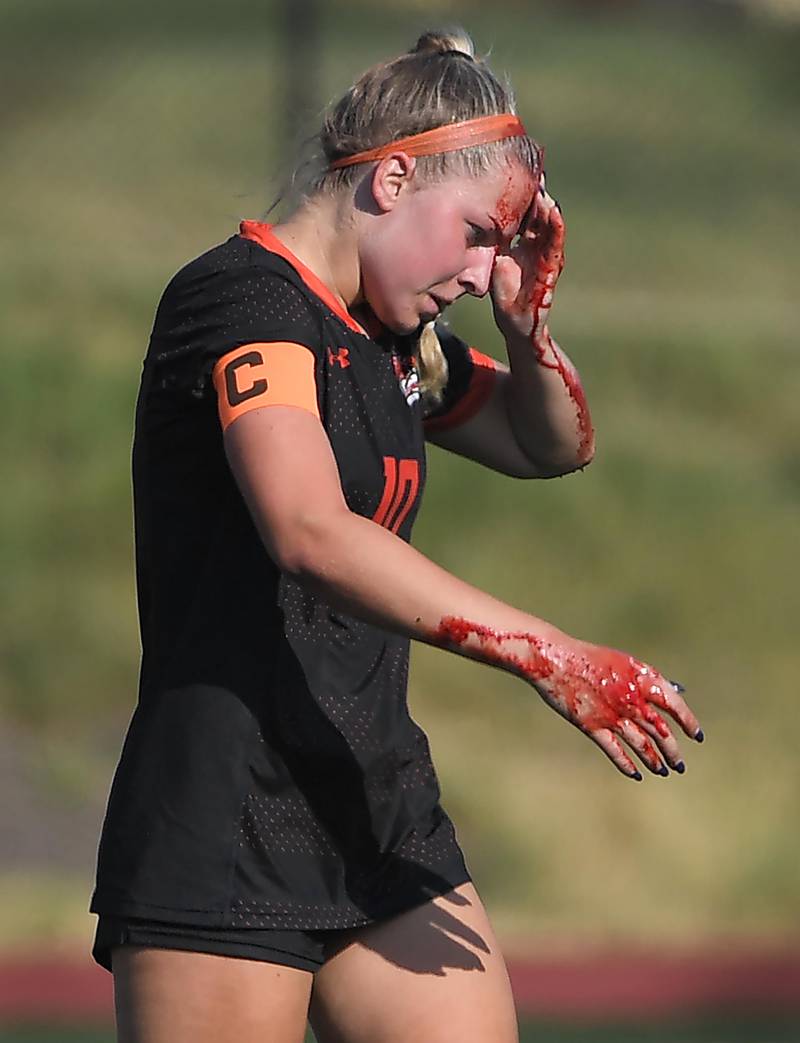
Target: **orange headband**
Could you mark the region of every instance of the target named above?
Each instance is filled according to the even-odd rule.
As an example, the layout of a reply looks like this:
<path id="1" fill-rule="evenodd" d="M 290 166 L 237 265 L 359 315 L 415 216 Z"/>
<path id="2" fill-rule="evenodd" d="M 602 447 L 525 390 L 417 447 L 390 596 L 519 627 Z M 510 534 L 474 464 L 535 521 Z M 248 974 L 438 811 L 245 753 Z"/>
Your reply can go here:
<path id="1" fill-rule="evenodd" d="M 502 140 L 511 137 L 526 136 L 525 128 L 517 116 L 510 114 L 502 114 L 473 119 L 445 125 L 414 135 L 396 140 L 379 147 L 335 160 L 329 166 L 329 170 L 381 159 L 392 152 L 399 150 L 411 156 L 422 156 L 453 151 L 468 147 Z"/>

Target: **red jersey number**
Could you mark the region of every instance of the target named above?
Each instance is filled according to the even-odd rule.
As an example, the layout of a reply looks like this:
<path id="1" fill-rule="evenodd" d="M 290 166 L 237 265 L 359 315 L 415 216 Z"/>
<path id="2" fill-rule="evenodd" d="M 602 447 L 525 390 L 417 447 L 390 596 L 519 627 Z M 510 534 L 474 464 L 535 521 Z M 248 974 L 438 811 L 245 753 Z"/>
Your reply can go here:
<path id="1" fill-rule="evenodd" d="M 385 482 L 382 498 L 373 518 L 375 522 L 397 534 L 416 498 L 419 488 L 419 462 L 413 459 L 398 459 L 391 457 L 383 457 Z"/>

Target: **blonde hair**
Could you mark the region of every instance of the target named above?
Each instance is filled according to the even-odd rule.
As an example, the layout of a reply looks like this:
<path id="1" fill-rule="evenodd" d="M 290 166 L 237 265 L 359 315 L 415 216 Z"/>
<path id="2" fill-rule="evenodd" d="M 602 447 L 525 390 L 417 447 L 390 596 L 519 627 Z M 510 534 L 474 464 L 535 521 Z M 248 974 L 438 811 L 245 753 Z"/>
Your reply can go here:
<path id="1" fill-rule="evenodd" d="M 476 57 L 473 41 L 461 27 L 423 32 L 410 52 L 369 68 L 327 113 L 317 139 L 317 153 L 306 166 L 306 195 L 331 194 L 350 189 L 363 174 L 360 164 L 330 171 L 332 161 L 453 122 L 517 111 L 510 83 L 501 83 L 483 59 Z M 417 173 L 420 179 L 438 181 L 453 175 L 480 177 L 512 161 L 539 178 L 542 152 L 533 138 L 522 136 L 417 158 Z M 431 322 L 422 329 L 417 350 L 421 388 L 427 399 L 438 402 L 447 379 L 447 363 Z"/>

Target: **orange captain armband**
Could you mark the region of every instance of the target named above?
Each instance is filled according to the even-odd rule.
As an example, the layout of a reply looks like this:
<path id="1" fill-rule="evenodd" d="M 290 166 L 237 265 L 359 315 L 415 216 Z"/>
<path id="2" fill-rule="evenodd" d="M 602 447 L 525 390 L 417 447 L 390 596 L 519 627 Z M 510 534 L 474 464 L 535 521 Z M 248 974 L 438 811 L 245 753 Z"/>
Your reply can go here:
<path id="1" fill-rule="evenodd" d="M 220 358 L 213 369 L 213 382 L 217 392 L 220 421 L 224 432 L 237 418 L 252 410 L 270 406 L 291 406 L 307 410 L 319 419 L 315 377 L 315 359 L 311 349 L 299 344 L 289 342 L 250 343 L 236 348 Z"/>

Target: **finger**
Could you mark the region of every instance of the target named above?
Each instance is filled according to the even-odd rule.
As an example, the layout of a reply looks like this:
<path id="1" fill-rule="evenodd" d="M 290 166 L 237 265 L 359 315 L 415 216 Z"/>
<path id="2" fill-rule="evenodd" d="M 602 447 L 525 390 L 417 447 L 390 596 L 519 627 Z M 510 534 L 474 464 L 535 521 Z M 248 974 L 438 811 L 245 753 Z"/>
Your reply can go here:
<path id="1" fill-rule="evenodd" d="M 559 278 L 562 266 L 559 254 L 553 255 L 549 253 L 544 256 L 540 257 L 537 262 L 535 275 L 537 280 L 545 290 L 549 291 L 552 300 L 552 291 L 553 291 Z"/>
<path id="2" fill-rule="evenodd" d="M 556 280 L 553 273 L 548 281 L 548 268 L 543 268 L 538 244 L 535 240 L 529 239 L 520 242 L 517 246 L 513 247 L 509 254 L 519 267 L 520 277 L 518 293 L 520 301 L 526 305 L 530 304 L 535 293 L 541 304 L 541 299 L 549 288 L 551 292 Z"/>
<path id="3" fill-rule="evenodd" d="M 517 298 L 517 302 L 520 308 L 526 311 L 535 309 L 541 323 L 549 312 L 549 304 L 544 304 L 547 291 L 538 281 L 534 275 L 522 284 Z"/>
<path id="4" fill-rule="evenodd" d="M 553 231 L 552 239 L 553 247 L 563 253 L 566 229 L 564 218 L 558 205 L 554 200 L 554 204 L 549 213 L 549 221 Z"/>
<path id="5" fill-rule="evenodd" d="M 531 223 L 535 217 L 537 207 L 538 193 L 532 199 L 526 210 L 518 227 L 517 234 L 520 237 L 524 237 Z"/>
<path id="6" fill-rule="evenodd" d="M 538 211 L 544 224 L 550 224 L 553 212 L 558 212 L 556 201 L 545 191 L 538 197 Z"/>
<path id="7" fill-rule="evenodd" d="M 623 718 L 618 725 L 618 732 L 621 736 L 636 753 L 652 773 L 664 776 L 669 774 L 668 769 L 662 760 L 654 744 L 636 723 L 627 718 Z"/>
<path id="8" fill-rule="evenodd" d="M 563 216 L 556 200 L 546 192 L 540 198 L 540 203 L 542 216 L 547 225 L 553 228 L 557 227 L 563 229 L 564 225 Z"/>
<path id="9" fill-rule="evenodd" d="M 498 255 L 492 276 L 491 292 L 494 300 L 504 308 L 509 306 L 516 300 L 519 295 L 522 284 L 523 274 L 521 267 L 515 257 L 506 255 Z"/>
<path id="10" fill-rule="evenodd" d="M 537 270 L 539 257 L 539 249 L 535 240 L 531 239 L 520 239 L 516 245 L 509 251 L 508 256 L 512 257 L 519 267 L 522 273 L 522 281 L 526 281 L 535 276 Z"/>
<path id="11" fill-rule="evenodd" d="M 529 209 L 529 219 L 520 226 L 520 234 L 527 238 L 534 237 L 540 237 L 550 233 L 551 214 L 556 207 L 555 201 L 540 187 L 539 193 L 535 196 Z"/>
<path id="12" fill-rule="evenodd" d="M 536 262 L 541 278 L 549 277 L 554 285 L 564 267 L 564 230 L 563 223 L 548 221 L 546 226 L 538 235 L 525 237 L 520 241 L 524 244 L 535 244 L 536 256 Z"/>
<path id="13" fill-rule="evenodd" d="M 528 241 L 532 240 L 539 241 L 543 239 L 549 232 L 549 226 L 548 213 L 544 207 L 541 196 L 537 196 L 530 210 L 527 222 L 525 222 L 524 227 L 520 227 L 520 237 L 522 241 Z"/>
<path id="14" fill-rule="evenodd" d="M 643 719 L 638 722 L 639 727 L 649 735 L 655 742 L 662 756 L 670 768 L 682 775 L 685 771 L 685 764 L 682 758 L 677 741 L 662 718 L 651 708 L 650 713 L 660 721 L 660 726 L 650 719 Z"/>
<path id="15" fill-rule="evenodd" d="M 680 726 L 687 736 L 696 740 L 702 742 L 704 737 L 697 718 L 679 693 L 676 687 L 655 671 L 648 671 L 648 675 L 640 674 L 638 679 L 641 692 L 647 701 L 667 712 Z"/>
<path id="16" fill-rule="evenodd" d="M 620 742 L 616 735 L 608 729 L 599 729 L 595 731 L 584 732 L 606 755 L 622 774 L 637 781 L 641 781 L 642 777 L 636 766 Z"/>
<path id="17" fill-rule="evenodd" d="M 564 244 L 566 228 L 564 220 L 558 205 L 554 201 L 552 206 L 548 211 L 548 223 L 550 231 L 550 239 L 554 250 L 562 251 Z"/>

